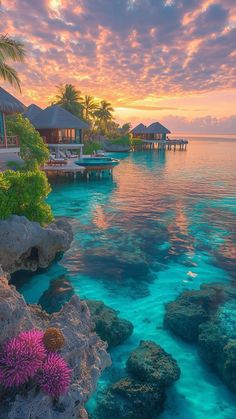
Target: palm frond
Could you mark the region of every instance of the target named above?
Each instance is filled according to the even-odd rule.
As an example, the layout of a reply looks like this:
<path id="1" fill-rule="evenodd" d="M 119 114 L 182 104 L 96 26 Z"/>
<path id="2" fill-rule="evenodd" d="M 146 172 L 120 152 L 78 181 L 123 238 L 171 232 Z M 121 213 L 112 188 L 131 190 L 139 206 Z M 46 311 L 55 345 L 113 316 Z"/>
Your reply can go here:
<path id="1" fill-rule="evenodd" d="M 23 43 L 17 40 L 12 39 L 6 35 L 0 35 L 0 59 L 4 60 L 9 59 L 16 61 L 22 62 L 24 60 L 25 56 L 25 49 Z"/>
<path id="2" fill-rule="evenodd" d="M 17 74 L 16 70 L 15 70 L 11 67 L 2 61 L 0 59 L 0 77 L 9 82 L 12 86 L 17 87 L 21 92 L 20 81 L 20 80 Z"/>

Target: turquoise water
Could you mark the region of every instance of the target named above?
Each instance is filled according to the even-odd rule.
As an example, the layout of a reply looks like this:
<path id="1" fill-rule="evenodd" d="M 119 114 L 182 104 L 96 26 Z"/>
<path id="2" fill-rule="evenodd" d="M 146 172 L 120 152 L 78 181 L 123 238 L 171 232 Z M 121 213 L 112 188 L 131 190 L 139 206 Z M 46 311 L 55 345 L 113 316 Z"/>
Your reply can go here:
<path id="1" fill-rule="evenodd" d="M 184 343 L 162 328 L 164 304 L 173 299 L 185 289 L 198 289 L 200 284 L 218 281 L 225 283 L 235 283 L 236 231 L 236 141 L 192 139 L 187 151 L 141 152 L 113 156 L 121 159 L 120 165 L 115 168 L 113 179 L 108 177 L 102 180 L 66 182 L 54 184 L 49 200 L 56 216 L 68 216 L 74 228 L 74 241 L 70 249 L 61 260 L 45 271 L 24 277 L 17 286 L 29 302 L 37 302 L 43 291 L 48 288 L 50 280 L 63 276 L 71 281 L 76 292 L 83 297 L 103 300 L 108 305 L 120 311 L 120 315 L 134 323 L 134 333 L 130 339 L 112 351 L 113 366 L 102 374 L 97 391 L 121 376 L 129 352 L 138 345 L 140 339 L 149 339 L 158 343 L 177 360 L 182 372 L 180 380 L 170 389 L 165 412 L 161 415 L 161 419 L 202 419 L 207 417 L 217 419 L 232 419 L 236 417 L 236 398 L 206 366 L 199 358 L 195 346 Z M 87 407 L 92 411 L 96 403 L 96 394 Z"/>

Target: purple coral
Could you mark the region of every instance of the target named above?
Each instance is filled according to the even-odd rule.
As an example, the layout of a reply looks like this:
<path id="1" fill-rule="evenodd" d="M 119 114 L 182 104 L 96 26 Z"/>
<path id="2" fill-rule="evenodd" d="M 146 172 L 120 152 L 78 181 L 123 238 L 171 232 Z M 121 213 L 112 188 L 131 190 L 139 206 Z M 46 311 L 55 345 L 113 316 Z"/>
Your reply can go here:
<path id="1" fill-rule="evenodd" d="M 1 371 L 0 376 L 0 381 L 3 386 L 7 388 L 21 385 L 27 382 L 29 378 L 33 377 L 42 365 L 43 362 L 46 356 L 46 352 L 42 342 L 43 332 L 36 330 L 31 330 L 29 331 L 21 332 L 17 337 L 11 338 L 4 346 L 0 358 L 0 367 Z"/>
<path id="2" fill-rule="evenodd" d="M 64 359 L 59 355 L 55 353 L 49 353 L 44 363 L 42 368 L 37 377 L 37 381 L 39 384 L 42 391 L 46 394 L 54 398 L 57 398 L 62 395 L 66 393 L 69 387 L 70 382 L 71 378 L 71 371 L 68 366 Z"/>

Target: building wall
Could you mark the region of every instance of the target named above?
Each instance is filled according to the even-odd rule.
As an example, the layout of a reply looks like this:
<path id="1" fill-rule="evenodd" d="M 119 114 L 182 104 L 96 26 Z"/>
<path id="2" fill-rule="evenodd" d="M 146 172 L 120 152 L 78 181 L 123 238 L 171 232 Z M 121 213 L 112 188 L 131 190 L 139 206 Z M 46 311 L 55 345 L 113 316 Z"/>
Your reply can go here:
<path id="1" fill-rule="evenodd" d="M 69 143 L 75 142 L 82 142 L 82 130 L 76 130 L 72 128 L 73 129 L 38 129 L 39 132 L 41 136 L 47 144 Z"/>

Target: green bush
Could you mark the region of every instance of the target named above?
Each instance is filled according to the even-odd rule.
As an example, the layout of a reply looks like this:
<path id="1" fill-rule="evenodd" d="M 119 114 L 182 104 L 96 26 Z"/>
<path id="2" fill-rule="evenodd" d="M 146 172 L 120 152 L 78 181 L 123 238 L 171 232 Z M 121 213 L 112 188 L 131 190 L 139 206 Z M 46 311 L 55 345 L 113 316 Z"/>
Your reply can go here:
<path id="1" fill-rule="evenodd" d="M 13 171 L 9 170 L 4 172 L 0 173 L 0 219 L 6 219 L 13 214 L 26 216 L 29 220 L 38 222 L 43 225 L 52 221 L 53 217 L 50 206 L 44 202 L 51 190 L 47 178 L 45 174 L 39 170 L 29 171 Z"/>
<path id="2" fill-rule="evenodd" d="M 49 150 L 46 144 L 44 144 L 43 140 L 37 130 L 33 126 L 28 119 L 24 118 L 21 114 L 13 117 L 12 116 L 7 118 L 7 129 L 8 135 L 18 135 L 20 142 L 20 155 L 25 162 L 27 169 L 33 169 L 45 163 L 49 158 Z"/>
<path id="3" fill-rule="evenodd" d="M 131 142 L 130 135 L 128 134 L 111 140 L 110 139 L 110 143 L 113 144 L 124 146 L 130 146 L 131 144 Z"/>
<path id="4" fill-rule="evenodd" d="M 88 142 L 84 144 L 83 153 L 83 154 L 87 155 L 85 154 L 91 155 L 93 152 L 98 150 L 101 149 L 101 144 L 96 142 Z"/>

